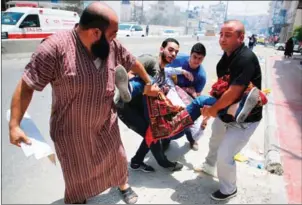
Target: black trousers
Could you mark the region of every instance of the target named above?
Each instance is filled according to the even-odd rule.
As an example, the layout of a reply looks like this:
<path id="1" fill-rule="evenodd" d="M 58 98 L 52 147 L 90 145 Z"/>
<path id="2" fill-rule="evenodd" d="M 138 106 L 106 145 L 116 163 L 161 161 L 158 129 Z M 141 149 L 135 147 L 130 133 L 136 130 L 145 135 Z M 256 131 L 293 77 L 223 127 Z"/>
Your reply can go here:
<path id="1" fill-rule="evenodd" d="M 120 119 L 124 122 L 124 124 L 144 138 L 145 134 L 148 127 L 148 123 L 145 119 L 144 116 L 143 111 L 141 111 L 135 106 L 131 106 L 131 103 L 124 103 L 124 104 L 123 108 L 117 108 L 118 115 Z M 173 165 L 175 164 L 168 160 L 162 149 L 162 142 L 160 141 L 156 142 L 158 143 L 152 144 L 149 149 L 146 143 L 144 139 L 143 140 L 134 157 L 131 159 L 131 163 L 139 164 L 143 162 L 145 157 L 151 148 L 151 151 L 154 157 L 159 165 L 165 168 L 175 166 Z"/>

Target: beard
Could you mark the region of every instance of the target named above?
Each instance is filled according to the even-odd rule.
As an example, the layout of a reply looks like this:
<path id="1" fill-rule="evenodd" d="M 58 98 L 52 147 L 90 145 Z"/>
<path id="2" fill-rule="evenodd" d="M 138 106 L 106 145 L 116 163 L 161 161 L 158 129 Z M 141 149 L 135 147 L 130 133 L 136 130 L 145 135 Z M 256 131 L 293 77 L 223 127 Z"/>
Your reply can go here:
<path id="1" fill-rule="evenodd" d="M 167 57 L 165 53 L 163 51 L 161 54 L 161 61 L 166 64 L 167 64 L 171 63 L 167 60 Z"/>
<path id="2" fill-rule="evenodd" d="M 103 60 L 107 59 L 108 55 L 109 57 L 110 50 L 110 46 L 103 32 L 99 40 L 92 44 L 91 49 L 92 53 L 94 56 L 99 58 Z"/>

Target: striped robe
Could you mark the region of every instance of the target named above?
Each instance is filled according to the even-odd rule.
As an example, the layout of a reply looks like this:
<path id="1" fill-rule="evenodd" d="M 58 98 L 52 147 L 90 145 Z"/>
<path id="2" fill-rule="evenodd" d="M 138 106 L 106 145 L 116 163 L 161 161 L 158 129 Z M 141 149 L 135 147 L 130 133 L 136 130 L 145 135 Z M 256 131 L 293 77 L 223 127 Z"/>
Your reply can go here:
<path id="1" fill-rule="evenodd" d="M 39 46 L 26 67 L 22 78 L 29 86 L 38 91 L 42 91 L 45 86 L 50 83 L 52 87 L 52 110 L 50 122 L 50 136 L 54 143 L 56 152 L 61 165 L 65 183 L 65 203 L 71 203 L 78 202 L 97 195 L 109 188 L 127 183 L 128 177 L 127 160 L 120 136 L 116 111 L 113 105 L 113 100 L 115 84 L 115 69 L 118 64 L 123 65 L 128 71 L 135 62 L 135 58 L 117 41 L 113 40 L 110 45 L 110 53 L 108 59 L 101 62 L 100 68 L 96 66 L 93 60 L 81 42 L 75 30 L 60 32 L 51 36 Z"/>

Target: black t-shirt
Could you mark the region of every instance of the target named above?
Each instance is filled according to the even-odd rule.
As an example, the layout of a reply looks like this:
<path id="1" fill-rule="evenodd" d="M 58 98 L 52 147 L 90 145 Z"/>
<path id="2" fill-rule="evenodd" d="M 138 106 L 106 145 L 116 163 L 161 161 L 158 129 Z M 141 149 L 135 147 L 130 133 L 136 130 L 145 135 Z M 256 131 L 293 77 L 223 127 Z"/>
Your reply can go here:
<path id="1" fill-rule="evenodd" d="M 257 88 L 261 90 L 262 76 L 261 72 L 261 68 L 257 57 L 254 53 L 243 44 L 228 57 L 225 52 L 221 59 L 218 63 L 216 69 L 218 78 L 228 74 L 230 75 L 230 85 L 242 85 L 247 87 L 251 81 Z M 256 107 L 251 111 L 251 113 L 245 121 L 246 122 L 256 122 L 262 120 L 262 106 Z"/>

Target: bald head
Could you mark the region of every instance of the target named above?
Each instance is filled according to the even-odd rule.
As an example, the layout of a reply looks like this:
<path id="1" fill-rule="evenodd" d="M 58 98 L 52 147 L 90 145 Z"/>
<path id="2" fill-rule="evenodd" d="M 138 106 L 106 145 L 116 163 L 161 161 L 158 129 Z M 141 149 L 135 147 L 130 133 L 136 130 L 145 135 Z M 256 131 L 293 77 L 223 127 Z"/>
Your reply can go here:
<path id="1" fill-rule="evenodd" d="M 225 22 L 224 23 L 224 24 L 228 24 L 229 26 L 233 27 L 236 32 L 240 35 L 245 34 L 245 29 L 244 25 L 241 21 L 237 20 L 229 20 Z"/>
<path id="2" fill-rule="evenodd" d="M 81 28 L 85 29 L 98 28 L 103 31 L 104 31 L 113 24 L 118 24 L 118 18 L 114 10 L 107 5 L 103 3 L 99 2 L 93 2 L 85 8 L 81 16 L 79 24 Z"/>
<path id="3" fill-rule="evenodd" d="M 220 37 L 219 42 L 222 49 L 229 55 L 235 50 L 243 44 L 244 40 L 244 35 L 245 31 L 243 23 L 237 20 L 230 20 L 228 21 L 227 21 L 222 25 L 220 33 Z"/>

